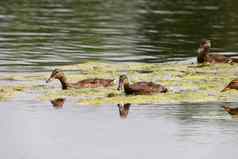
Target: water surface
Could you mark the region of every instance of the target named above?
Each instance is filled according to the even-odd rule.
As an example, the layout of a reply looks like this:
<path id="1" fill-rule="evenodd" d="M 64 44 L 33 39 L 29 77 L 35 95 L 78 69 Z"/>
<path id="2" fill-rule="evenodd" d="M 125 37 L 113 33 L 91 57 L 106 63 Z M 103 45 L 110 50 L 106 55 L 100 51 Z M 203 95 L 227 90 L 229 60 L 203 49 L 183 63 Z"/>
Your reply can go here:
<path id="1" fill-rule="evenodd" d="M 238 48 L 238 9 L 237 11 L 238 1 L 233 0 L 227 1 L 208 0 L 204 1 L 183 0 L 74 0 L 9 0 L 0 2 L 0 72 L 7 72 L 16 71 L 20 72 L 29 71 L 49 71 L 49 66 L 75 64 L 91 60 L 100 60 L 111 61 L 115 63 L 124 62 L 142 62 L 151 63 L 186 60 L 195 57 L 199 41 L 203 38 L 208 38 L 212 40 L 213 46 L 216 50 L 237 52 Z M 93 106 L 80 106 L 73 100 L 67 99 L 62 107 L 53 107 L 50 102 L 41 102 L 35 99 L 36 94 L 29 93 L 20 95 L 10 101 L 0 103 L 0 158 L 9 159 L 72 159 L 85 158 L 110 159 L 114 158 L 121 159 L 151 159 L 155 158 L 212 159 L 236 158 L 237 137 L 238 125 L 238 120 L 230 117 L 221 107 L 223 103 L 188 104 L 168 105 L 136 105 L 132 104 L 122 118 L 117 105 Z M 7 81 L 1 81 L 2 85 L 14 83 Z M 235 107 L 238 103 L 231 103 Z"/>
<path id="2" fill-rule="evenodd" d="M 211 39 L 213 43 L 213 47 L 218 50 L 233 51 L 238 51 L 238 41 L 237 37 L 238 29 L 238 13 L 237 8 L 238 2 L 234 0 L 227 1 L 205 0 L 207 1 L 179 0 L 164 0 L 160 1 L 154 0 L 122 0 L 118 1 L 106 0 L 26 0 L 22 1 L 12 0 L 0 2 L 0 70 L 3 71 L 41 71 L 47 69 L 46 66 L 51 66 L 84 62 L 86 60 L 107 60 L 117 62 L 126 62 L 131 61 L 155 63 L 154 62 L 178 61 L 187 59 L 196 56 L 196 51 L 200 39 L 205 38 Z"/>
<path id="3" fill-rule="evenodd" d="M 110 105 L 97 107 L 91 106 L 80 106 L 67 99 L 62 108 L 56 108 L 52 106 L 50 102 L 38 102 L 29 100 L 23 104 L 19 105 L 25 99 L 17 99 L 11 102 L 0 103 L 0 127 L 1 133 L 0 137 L 1 143 L 0 158 L 30 159 L 34 158 L 39 159 L 50 159 L 55 158 L 62 159 L 67 158 L 71 159 L 82 158 L 95 158 L 102 159 L 109 158 L 128 159 L 134 158 L 138 159 L 151 158 L 182 158 L 187 159 L 191 158 L 200 159 L 212 159 L 235 158 L 234 155 L 238 144 L 237 139 L 238 123 L 238 119 L 232 119 L 220 106 L 224 104 L 195 104 L 173 105 L 131 105 L 129 111 L 127 118 L 121 118 L 119 114 L 119 110 L 117 105 Z M 238 103 L 233 103 L 234 107 Z"/>

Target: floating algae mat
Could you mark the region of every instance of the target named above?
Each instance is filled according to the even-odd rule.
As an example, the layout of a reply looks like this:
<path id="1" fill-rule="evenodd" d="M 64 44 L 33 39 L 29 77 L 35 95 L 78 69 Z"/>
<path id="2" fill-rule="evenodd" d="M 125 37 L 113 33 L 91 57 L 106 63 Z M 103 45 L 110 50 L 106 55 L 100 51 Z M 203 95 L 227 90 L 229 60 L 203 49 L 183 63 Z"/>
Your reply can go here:
<path id="1" fill-rule="evenodd" d="M 4 100 L 8 100 L 22 92 L 27 92 L 35 95 L 37 99 L 45 100 L 49 100 L 57 98 L 74 98 L 80 105 L 99 105 L 125 103 L 146 104 L 192 103 L 209 102 L 236 102 L 238 98 L 238 90 L 233 90 L 222 93 L 220 92 L 230 81 L 238 76 L 238 64 L 231 65 L 229 64 L 205 65 L 189 64 L 178 64 L 174 63 L 154 64 L 130 63 L 123 63 L 119 64 L 102 62 L 88 62 L 82 64 L 62 66 L 58 67 L 63 70 L 69 82 L 76 82 L 79 80 L 90 78 L 104 78 L 115 79 L 115 85 L 112 87 L 104 88 L 61 90 L 60 82 L 55 80 L 55 81 L 46 85 L 45 80 L 50 76 L 51 72 L 15 74 L 5 74 L 0 77 L 0 81 L 7 81 L 7 84 L 0 84 L 0 101 Z M 125 96 L 125 94 L 116 90 L 119 76 L 119 75 L 124 74 L 128 76 L 130 83 L 141 81 L 150 81 L 164 85 L 169 89 L 168 93 L 162 94 L 160 93 L 152 95 L 136 96 Z M 16 81 L 22 83 L 13 85 Z M 52 70 L 56 68 L 56 67 L 52 68 L 49 69 Z"/>
<path id="2" fill-rule="evenodd" d="M 219 93 L 224 87 L 225 85 L 238 76 L 237 64 L 231 65 L 227 64 L 211 65 L 183 64 L 176 64 L 172 63 L 162 64 L 152 64 L 130 63 L 117 64 L 111 63 L 88 62 L 81 64 L 57 67 L 64 70 L 67 77 L 70 82 L 75 82 L 78 80 L 89 78 L 111 78 L 115 79 L 115 83 L 114 87 L 106 88 L 61 90 L 59 89 L 49 89 L 45 88 L 41 89 L 41 94 L 40 99 L 47 100 L 62 97 L 73 97 L 82 105 L 93 105 L 116 104 L 120 103 L 151 104 L 187 103 L 206 102 L 235 102 L 238 96 L 238 91 L 234 90 L 223 93 Z M 164 94 L 159 93 L 153 95 L 127 96 L 122 92 L 116 91 L 118 79 L 120 74 L 125 74 L 128 76 L 130 83 L 141 81 L 150 81 L 164 85 L 168 88 L 169 92 Z M 60 87 L 60 83 L 59 83 L 58 87 Z"/>
<path id="3" fill-rule="evenodd" d="M 11 98 L 16 96 L 17 94 L 18 93 L 24 91 L 25 88 L 22 86 L 0 86 L 0 101 L 5 101 L 11 99 Z"/>

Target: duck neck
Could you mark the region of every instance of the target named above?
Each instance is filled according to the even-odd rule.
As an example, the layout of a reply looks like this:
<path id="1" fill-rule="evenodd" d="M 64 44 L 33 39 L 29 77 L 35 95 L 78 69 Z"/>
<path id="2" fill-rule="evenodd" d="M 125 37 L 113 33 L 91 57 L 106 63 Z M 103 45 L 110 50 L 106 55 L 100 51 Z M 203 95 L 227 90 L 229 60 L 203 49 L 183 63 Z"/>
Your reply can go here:
<path id="1" fill-rule="evenodd" d="M 124 90 L 126 94 L 128 93 L 130 89 L 129 85 L 129 81 L 127 79 L 126 81 L 125 79 L 124 83 L 123 87 L 124 85 Z"/>
<path id="2" fill-rule="evenodd" d="M 207 47 L 203 48 L 202 48 L 200 52 L 201 55 L 204 56 L 208 54 L 209 52 L 209 48 Z"/>
<path id="3" fill-rule="evenodd" d="M 198 58 L 198 62 L 201 63 L 205 62 L 205 59 L 207 55 L 208 57 L 209 49 L 208 47 L 202 47 L 204 48 L 199 48 L 198 52 L 199 52 Z"/>
<path id="4" fill-rule="evenodd" d="M 70 85 L 67 81 L 66 77 L 64 76 L 63 76 L 60 78 L 59 79 L 61 83 L 62 87 L 63 90 L 68 89 Z"/>

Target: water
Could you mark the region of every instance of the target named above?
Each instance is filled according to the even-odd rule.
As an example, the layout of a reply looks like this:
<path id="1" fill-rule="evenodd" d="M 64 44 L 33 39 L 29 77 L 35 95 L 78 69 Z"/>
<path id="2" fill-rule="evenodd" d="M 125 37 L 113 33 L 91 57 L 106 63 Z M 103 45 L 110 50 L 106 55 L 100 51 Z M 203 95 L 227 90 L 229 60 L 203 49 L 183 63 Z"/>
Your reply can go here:
<path id="1" fill-rule="evenodd" d="M 49 71 L 49 66 L 81 63 L 90 60 L 102 60 L 116 62 L 142 62 L 151 63 L 186 60 L 195 57 L 199 41 L 203 38 L 208 38 L 212 40 L 213 46 L 215 50 L 236 52 L 238 48 L 238 12 L 237 8 L 238 2 L 234 0 L 226 1 L 208 0 L 204 1 L 184 0 L 90 0 L 9 0 L 0 2 L 0 72 Z M 180 158 L 187 159 L 214 159 L 235 158 L 237 143 L 238 119 L 233 118 L 222 109 L 223 103 L 214 103 L 167 105 L 132 105 L 120 113 L 117 105 L 92 106 L 80 106 L 73 100 L 67 98 L 63 106 L 53 107 L 51 102 L 41 102 L 36 99 L 37 94 L 21 94 L 10 101 L 0 103 L 0 158 L 9 159 L 67 159 L 90 158 L 105 159 L 109 158 L 126 159 Z M 2 86 L 13 82 L 7 81 L 1 81 Z M 235 107 L 238 103 L 231 103 Z"/>
<path id="2" fill-rule="evenodd" d="M 119 114 L 119 110 L 117 105 L 111 105 L 96 107 L 86 106 L 80 106 L 66 99 L 64 106 L 60 108 L 53 107 L 50 102 L 29 102 L 22 105 L 17 104 L 19 100 L 0 104 L 0 127 L 1 133 L 0 137 L 1 143 L 0 158 L 30 159 L 34 158 L 39 159 L 50 159 L 55 158 L 62 159 L 67 158 L 71 159 L 82 158 L 97 158 L 101 159 L 110 158 L 119 158 L 128 159 L 134 158 L 138 159 L 151 158 L 182 158 L 186 159 L 193 158 L 198 159 L 202 158 L 207 159 L 212 159 L 235 158 L 236 148 L 238 144 L 237 140 L 238 123 L 238 119 L 232 119 L 221 107 L 222 104 L 202 104 L 168 105 L 132 105 L 130 106 L 127 118 L 121 118 Z"/>
<path id="3" fill-rule="evenodd" d="M 44 71 L 50 66 L 79 63 L 89 59 L 96 60 L 107 60 L 117 62 L 125 62 L 132 61 L 153 63 L 156 62 L 179 61 L 188 59 L 197 55 L 196 51 L 199 41 L 203 38 L 208 38 L 212 40 L 214 48 L 218 50 L 233 51 L 238 51 L 238 41 L 237 37 L 238 29 L 238 13 L 237 8 L 238 2 L 234 0 L 226 1 L 218 1 L 212 0 L 200 1 L 186 0 L 182 1 L 176 0 L 163 0 L 159 1 L 155 0 L 122 0 L 118 1 L 106 0 L 26 0 L 22 1 L 12 0 L 0 2 L 0 71 Z"/>

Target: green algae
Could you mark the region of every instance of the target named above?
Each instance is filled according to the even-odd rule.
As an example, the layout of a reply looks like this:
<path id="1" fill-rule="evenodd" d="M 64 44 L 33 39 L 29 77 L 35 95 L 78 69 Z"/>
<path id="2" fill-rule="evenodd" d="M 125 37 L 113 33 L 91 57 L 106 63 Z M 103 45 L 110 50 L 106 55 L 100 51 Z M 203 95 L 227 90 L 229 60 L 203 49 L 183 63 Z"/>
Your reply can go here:
<path id="1" fill-rule="evenodd" d="M 106 97 L 111 93 L 116 95 L 119 93 L 114 89 L 112 87 L 108 93 L 108 89 L 104 88 L 83 88 L 85 89 L 80 89 L 62 90 L 57 90 L 59 91 L 51 90 L 44 90 L 43 93 L 44 95 L 40 97 L 40 99 L 45 100 L 53 99 L 54 98 L 58 98 L 73 97 L 78 97 L 80 99 L 91 99 L 101 97 L 101 98 Z"/>
<path id="2" fill-rule="evenodd" d="M 107 104 L 130 103 L 137 104 L 166 104 L 171 103 L 169 104 L 176 103 L 190 103 L 191 101 L 196 102 L 202 102 L 206 101 L 207 102 L 211 102 L 215 100 L 215 97 L 211 96 L 209 96 L 205 93 L 199 93 L 201 94 L 190 92 L 188 93 L 171 93 L 154 95 L 148 96 L 144 95 L 134 96 L 120 96 L 109 98 L 103 97 L 105 98 L 100 97 L 100 98 L 89 99 L 85 99 L 79 100 L 80 104 L 85 105 L 102 105 L 106 103 Z M 187 100 L 189 99 L 190 101 Z"/>
<path id="3" fill-rule="evenodd" d="M 0 101 L 6 101 L 16 96 L 17 94 L 17 93 L 25 91 L 26 88 L 23 86 L 0 86 Z"/>
<path id="4" fill-rule="evenodd" d="M 232 91 L 228 93 L 220 93 L 224 86 L 238 75 L 238 70 L 234 69 L 237 65 L 222 64 L 216 65 L 177 64 L 151 64 L 131 63 L 115 64 L 109 63 L 89 62 L 87 63 L 69 66 L 58 67 L 64 70 L 79 70 L 85 74 L 75 73 L 66 73 L 68 78 L 72 81 L 75 81 L 88 78 L 112 78 L 118 80 L 119 75 L 124 74 L 128 76 L 131 83 L 142 81 L 150 81 L 164 85 L 169 89 L 169 92 L 164 94 L 158 94 L 143 96 L 125 96 L 125 94 L 116 90 L 116 81 L 114 87 L 106 88 L 82 89 L 75 90 L 75 89 L 63 91 L 64 90 L 44 90 L 43 94 L 40 98 L 44 100 L 47 100 L 51 98 L 68 97 L 75 97 L 81 105 L 96 105 L 124 103 L 130 103 L 143 104 L 147 103 L 154 104 L 184 103 L 213 102 L 234 101 L 238 96 L 238 91 Z"/>
<path id="5" fill-rule="evenodd" d="M 98 105 L 123 103 L 150 104 L 188 103 L 207 102 L 223 102 L 236 101 L 238 95 L 238 91 L 235 90 L 222 93 L 220 92 L 230 81 L 238 76 L 237 64 L 232 65 L 226 64 L 208 65 L 186 64 L 173 64 L 175 63 L 157 64 L 129 63 L 122 63 L 118 64 L 102 62 L 89 62 L 80 64 L 55 67 L 51 69 L 59 68 L 65 71 L 68 81 L 72 82 L 76 82 L 79 80 L 90 78 L 106 78 L 115 79 L 114 87 L 104 88 L 82 89 L 62 90 L 59 81 L 54 81 L 54 88 L 47 84 L 43 82 L 50 76 L 51 72 L 45 73 L 6 74 L 0 78 L 0 80 L 9 80 L 8 84 L 16 80 L 20 80 L 24 82 L 30 81 L 31 83 L 27 85 L 27 88 L 42 100 L 48 100 L 58 98 L 65 98 L 70 97 L 75 98 L 78 103 L 82 105 Z M 118 78 L 120 74 L 126 74 L 128 77 L 130 82 L 132 83 L 140 81 L 150 81 L 164 85 L 168 88 L 169 92 L 164 94 L 158 94 L 143 96 L 125 96 L 125 94 L 116 90 L 117 86 Z M 1 99 L 10 99 L 6 97 L 13 97 L 18 93 L 16 92 L 26 91 L 25 87 L 17 88 L 14 86 L 6 87 L 1 95 Z"/>

